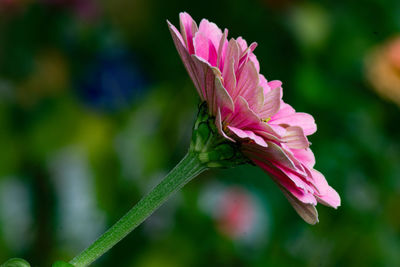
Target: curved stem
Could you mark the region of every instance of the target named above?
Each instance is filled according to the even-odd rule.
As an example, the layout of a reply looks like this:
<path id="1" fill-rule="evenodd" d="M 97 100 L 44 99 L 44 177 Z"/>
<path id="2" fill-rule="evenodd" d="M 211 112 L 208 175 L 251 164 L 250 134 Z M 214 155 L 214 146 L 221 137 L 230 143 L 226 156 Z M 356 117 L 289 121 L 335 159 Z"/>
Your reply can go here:
<path id="1" fill-rule="evenodd" d="M 138 202 L 131 210 L 90 246 L 69 262 L 71 264 L 78 267 L 87 266 L 109 250 L 110 249 L 139 225 L 147 218 L 175 192 L 184 186 L 188 182 L 207 168 L 199 159 L 197 153 L 189 152 L 175 168 L 151 191 Z"/>

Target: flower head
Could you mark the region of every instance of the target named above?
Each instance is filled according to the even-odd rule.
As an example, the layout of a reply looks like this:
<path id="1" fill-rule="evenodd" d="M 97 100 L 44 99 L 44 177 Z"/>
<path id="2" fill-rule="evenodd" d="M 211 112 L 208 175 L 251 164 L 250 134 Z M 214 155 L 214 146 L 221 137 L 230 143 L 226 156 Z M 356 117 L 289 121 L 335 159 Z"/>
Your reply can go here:
<path id="1" fill-rule="evenodd" d="M 254 53 L 257 44 L 252 42 L 249 46 L 243 38 L 228 39 L 228 30 L 221 31 L 215 24 L 203 19 L 198 26 L 188 13 L 180 13 L 180 32 L 168 21 L 174 43 L 202 101 L 207 103 L 209 115 L 215 118 L 215 125 L 220 135 L 226 139 L 237 144 L 243 154 L 270 175 L 280 188 L 298 213 L 306 222 L 314 224 L 319 220 L 315 207 L 317 202 L 336 208 L 340 205 L 340 198 L 336 191 L 329 186 L 322 174 L 313 169 L 315 158 L 309 147 L 307 136 L 313 134 L 316 130 L 316 125 L 311 115 L 297 112 L 282 100 L 282 83 L 278 81 L 269 81 L 260 73 L 260 65 Z"/>

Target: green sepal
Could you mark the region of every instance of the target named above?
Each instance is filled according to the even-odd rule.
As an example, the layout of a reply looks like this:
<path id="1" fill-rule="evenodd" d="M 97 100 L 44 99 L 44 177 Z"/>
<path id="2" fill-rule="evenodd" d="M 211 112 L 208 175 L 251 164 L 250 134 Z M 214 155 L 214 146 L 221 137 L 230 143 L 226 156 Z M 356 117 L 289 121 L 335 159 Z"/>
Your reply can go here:
<path id="1" fill-rule="evenodd" d="M 241 153 L 240 148 L 238 144 L 229 140 L 221 135 L 218 130 L 215 123 L 215 117 L 209 115 L 206 102 L 204 102 L 199 106 L 199 110 L 197 118 L 193 128 L 192 140 L 190 148 L 190 151 L 197 153 L 201 162 L 208 167 L 221 167 L 226 168 L 248 163 L 251 161 Z"/>

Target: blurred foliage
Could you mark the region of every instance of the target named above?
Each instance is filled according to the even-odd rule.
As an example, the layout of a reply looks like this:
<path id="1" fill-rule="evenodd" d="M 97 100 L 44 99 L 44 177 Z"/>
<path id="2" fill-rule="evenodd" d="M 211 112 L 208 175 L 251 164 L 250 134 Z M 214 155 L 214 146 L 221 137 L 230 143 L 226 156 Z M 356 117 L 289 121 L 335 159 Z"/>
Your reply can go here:
<path id="1" fill-rule="evenodd" d="M 369 52 L 400 31 L 400 0 L 299 1 L 259 0 L 246 1 L 232 0 L 195 2 L 171 0 L 100 1 L 60 0 L 0 0 L 0 264 L 13 257 L 25 258 L 34 266 L 48 266 L 56 260 L 69 260 L 118 219 L 178 162 L 187 149 L 198 102 L 195 90 L 175 50 L 166 25 L 166 19 L 177 25 L 179 12 L 187 11 L 199 22 L 203 17 L 228 30 L 231 37 L 243 36 L 246 40 L 259 42 L 256 53 L 261 65 L 261 72 L 270 80 L 283 80 L 284 99 L 298 110 L 314 114 L 319 129 L 311 139 L 317 162 L 317 167 L 342 197 L 342 206 L 336 211 L 319 205 L 320 223 L 315 226 L 306 225 L 296 214 L 267 175 L 255 167 L 244 166 L 233 169 L 210 171 L 194 180 L 142 225 L 97 262 L 94 266 L 227 266 L 400 266 L 400 111 L 398 106 L 377 96 L 365 78 L 364 63 Z"/>

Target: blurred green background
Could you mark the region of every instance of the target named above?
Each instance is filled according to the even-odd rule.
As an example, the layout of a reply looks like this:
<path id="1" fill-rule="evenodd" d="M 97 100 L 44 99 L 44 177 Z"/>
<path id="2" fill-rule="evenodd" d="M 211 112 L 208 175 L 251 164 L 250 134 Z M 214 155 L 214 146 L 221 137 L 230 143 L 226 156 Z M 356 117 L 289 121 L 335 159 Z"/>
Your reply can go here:
<path id="1" fill-rule="evenodd" d="M 87 1 L 73 0 L 0 0 L 0 263 L 11 257 L 23 257 L 34 266 L 48 266 L 56 260 L 69 260 L 89 244 L 124 214 L 181 159 L 187 150 L 198 103 L 195 89 L 176 51 L 167 28 L 166 19 L 178 26 L 178 13 L 187 10 L 198 23 L 204 17 L 229 30 L 230 37 L 242 36 L 249 42 L 256 41 L 259 45 L 255 51 L 266 79 L 283 81 L 284 99 L 299 111 L 311 113 L 316 119 L 318 130 L 310 139 L 317 161 L 316 166 L 342 197 L 342 206 L 335 210 L 319 205 L 320 223 L 311 227 L 301 220 L 269 177 L 256 167 L 244 166 L 233 169 L 208 171 L 193 181 L 172 198 L 147 221 L 92 266 L 137 266 L 141 267 L 198 266 L 400 266 L 400 109 L 393 102 L 381 98 L 371 89 L 365 74 L 365 59 L 370 51 L 398 33 L 400 29 L 400 0 L 335 1 L 227 0 L 182 1 L 142 0 Z"/>

